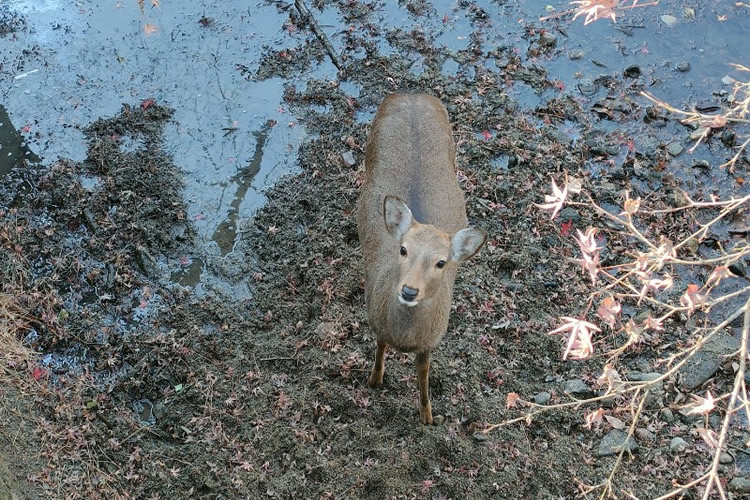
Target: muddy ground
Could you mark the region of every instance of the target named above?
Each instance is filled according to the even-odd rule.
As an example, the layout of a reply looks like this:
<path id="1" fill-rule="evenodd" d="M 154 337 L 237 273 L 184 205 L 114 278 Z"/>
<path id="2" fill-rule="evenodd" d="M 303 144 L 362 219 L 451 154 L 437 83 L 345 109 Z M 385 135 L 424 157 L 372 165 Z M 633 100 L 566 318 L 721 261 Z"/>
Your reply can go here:
<path id="1" fill-rule="evenodd" d="M 578 256 L 571 230 L 604 223 L 589 211 L 568 209 L 555 221 L 535 207 L 549 189 L 550 176 L 559 180 L 567 173 L 584 179 L 586 189 L 603 205 L 621 206 L 626 189 L 658 208 L 675 206 L 681 188 L 699 196 L 720 189 L 723 197 L 745 193 L 746 159 L 731 174 L 688 165 L 662 140 L 631 139 L 610 124 L 639 128 L 647 138 L 673 119 L 648 106 L 637 93 L 651 82 L 646 76 L 614 72 L 596 84 L 608 88 L 604 99 L 590 99 L 575 89 L 560 89 L 541 106 L 527 110 L 507 94 L 520 81 L 539 92 L 557 88 L 541 66 L 518 54 L 512 45 L 487 47 L 475 36 L 465 49 L 447 52 L 416 32 L 379 33 L 368 3 L 329 2 L 401 51 L 381 55 L 361 29 L 350 36 L 345 68 L 336 81 L 309 79 L 304 86 L 287 85 L 283 100 L 308 135 L 298 152 L 300 174 L 285 178 L 267 192 L 268 204 L 239 227 L 240 238 L 230 254 L 207 265 L 229 283 L 250 283 L 252 298 L 239 300 L 227 295 L 196 295 L 171 281 L 163 262 L 189 267 L 196 237 L 182 194 L 181 169 L 163 149 L 163 133 L 173 113 L 168 104 L 148 99 L 126 104 L 118 115 L 95 120 L 86 128 L 87 158 L 18 168 L 2 179 L 0 217 L 0 274 L 9 322 L 25 345 L 40 354 L 33 360 L 10 359 L 2 375 L 3 455 L 21 486 L 14 487 L 21 498 L 572 498 L 608 477 L 616 458 L 600 453 L 600 442 L 611 427 L 583 428 L 583 409 L 553 412 L 484 434 L 487 425 L 522 415 L 523 408 L 506 409 L 507 393 L 559 402 L 592 395 L 604 359 L 563 363 L 560 337 L 546 335 L 563 315 L 573 315 L 585 304 L 589 279 L 569 261 Z M 366 384 L 375 342 L 365 314 L 361 259 L 354 216 L 367 129 L 356 113 L 373 110 L 386 94 L 399 90 L 428 91 L 443 100 L 454 124 L 460 183 L 466 192 L 469 220 L 489 233 L 490 241 L 476 258 L 460 270 L 448 335 L 434 354 L 430 380 L 433 411 L 445 417 L 441 426 L 419 425 L 412 356 L 389 352 L 384 387 L 373 391 Z M 700 474 L 712 457 L 693 431 L 697 422 L 668 409 L 683 389 L 675 378 L 645 408 L 637 450 L 622 463 L 615 481 L 617 497 L 654 498 Z M 297 47 L 268 50 L 265 62 L 245 75 L 252 80 L 298 73 L 328 56 L 312 34 Z M 687 341 L 685 322 L 673 321 L 663 333 L 622 358 L 618 368 L 624 375 L 662 371 L 657 361 Z M 721 469 L 726 479 L 750 474 L 743 451 L 748 428 L 740 426 L 730 442 L 741 450 Z M 669 216 L 643 221 L 648 231 L 680 235 L 689 231 L 691 220 Z M 610 264 L 618 261 L 616 250 L 634 243 L 614 229 L 607 234 Z M 726 386 L 732 370 L 717 369 L 700 389 Z M 551 50 L 541 31 L 529 28 L 527 36 L 534 51 Z M 712 150 L 722 163 L 731 152 L 731 142 L 713 139 Z M 477 31 L 486 20 L 481 8 L 465 2 Z M 432 15 L 426 2 L 408 2 L 411 16 Z M 712 236 L 726 246 L 746 237 L 746 232 Z M 289 8 L 289 23 L 303 31 L 308 26 Z M 341 82 L 355 82 L 362 90 L 355 96 L 343 91 Z M 413 52 L 423 57 L 422 72 L 412 73 Z M 678 435 L 689 445 L 678 453 L 669 444 Z M 612 403 L 611 412 L 627 422 L 629 414 Z M 455 75 L 442 71 L 448 60 L 459 64 Z M 601 353 L 618 341 L 610 338 L 598 346 Z M 714 177 L 716 189 L 702 187 Z"/>

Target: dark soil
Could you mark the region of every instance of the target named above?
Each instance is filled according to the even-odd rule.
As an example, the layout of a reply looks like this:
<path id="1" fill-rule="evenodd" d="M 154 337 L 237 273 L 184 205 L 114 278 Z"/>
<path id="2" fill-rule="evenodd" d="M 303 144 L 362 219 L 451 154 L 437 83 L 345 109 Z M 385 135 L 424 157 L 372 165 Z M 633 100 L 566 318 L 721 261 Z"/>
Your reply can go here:
<path id="1" fill-rule="evenodd" d="M 35 422 L 34 442 L 5 447 L 13 471 L 51 498 L 569 498 L 607 478 L 616 458 L 594 456 L 606 428 L 583 429 L 583 409 L 552 413 L 484 434 L 485 426 L 522 415 L 523 409 L 506 409 L 508 392 L 530 401 L 540 391 L 550 392 L 552 403 L 570 400 L 562 391 L 567 380 L 582 379 L 592 388 L 603 361 L 562 362 L 560 338 L 546 335 L 563 315 L 574 315 L 584 304 L 590 282 L 569 260 L 577 256 L 570 230 L 535 207 L 549 190 L 549 177 L 578 176 L 598 202 L 622 205 L 625 188 L 659 206 L 671 206 L 681 182 L 670 173 L 663 150 L 651 156 L 635 148 L 621 170 L 591 175 L 590 161 L 619 154 L 628 138 L 594 129 L 601 118 L 592 103 L 562 91 L 538 109 L 522 110 L 506 91 L 517 81 L 539 90 L 554 87 L 543 71 L 500 46 L 491 53 L 497 69 L 482 68 L 480 40 L 452 57 L 468 70 L 449 77 L 439 71 L 447 55 L 411 33 L 392 34 L 425 55 L 425 70 L 416 75 L 404 55 L 371 53 L 349 61 L 343 78 L 363 88 L 357 98 L 342 91 L 339 81 L 308 80 L 305 89 L 288 85 L 285 100 L 310 135 L 299 151 L 300 172 L 269 190 L 267 206 L 241 228 L 242 238 L 231 255 L 210 265 L 228 280 L 252 282 L 253 298 L 242 302 L 221 296 L 198 297 L 169 281 L 167 268 L 189 253 L 195 236 L 182 198 L 179 168 L 162 149 L 162 132 L 171 110 L 150 100 L 124 107 L 120 115 L 96 121 L 88 129 L 88 157 L 80 165 L 66 160 L 14 172 L 1 180 L 6 202 L 0 206 L 0 283 L 29 314 L 20 327 L 25 344 L 44 354 L 35 362 L 9 368 L 28 385 L 33 408 L 12 418 L 10 429 L 28 420 Z M 375 342 L 364 311 L 361 258 L 354 215 L 368 125 L 356 121 L 358 111 L 373 109 L 387 93 L 398 90 L 428 91 L 443 100 L 453 121 L 458 152 L 458 178 L 466 193 L 470 222 L 490 233 L 488 246 L 459 272 L 449 333 L 434 354 L 430 380 L 433 412 L 446 417 L 442 426 L 419 425 L 413 357 L 391 351 L 386 360 L 386 385 L 375 391 L 366 384 Z M 678 392 L 672 384 L 644 410 L 643 425 L 656 435 L 622 463 L 616 479 L 617 493 L 653 499 L 708 464 L 708 453 L 672 454 L 668 442 L 686 423 L 665 422 L 661 412 Z M 290 48 L 295 64 L 272 48 L 255 78 L 303 71 L 322 56 L 318 49 Z M 656 372 L 659 346 L 677 344 L 685 326 L 674 322 L 664 336 L 622 360 L 621 371 Z M 647 113 L 634 101 L 637 89 L 614 78 L 610 95 L 629 110 L 619 118 L 638 122 Z M 590 212 L 571 210 L 561 218 L 572 229 L 602 224 Z M 685 220 L 665 218 L 651 221 L 653 230 L 685 231 Z M 557 126 L 568 120 L 590 140 L 574 144 Z M 633 244 L 614 230 L 608 237 L 611 247 Z M 36 445 L 40 461 L 22 460 Z M 419 16 L 424 2 L 411 2 L 409 10 Z M 353 167 L 343 156 L 349 152 L 357 159 Z M 352 35 L 352 46 L 368 46 Z M 725 384 L 721 370 L 713 383 Z"/>

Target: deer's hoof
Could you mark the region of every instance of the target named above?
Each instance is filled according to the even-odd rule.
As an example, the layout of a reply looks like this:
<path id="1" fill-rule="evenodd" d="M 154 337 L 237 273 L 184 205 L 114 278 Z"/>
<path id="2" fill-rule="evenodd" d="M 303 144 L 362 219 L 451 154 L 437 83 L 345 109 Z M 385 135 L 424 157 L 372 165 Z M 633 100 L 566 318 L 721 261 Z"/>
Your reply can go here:
<path id="1" fill-rule="evenodd" d="M 433 425 L 433 418 L 431 409 L 431 405 L 429 404 L 424 407 L 420 407 L 420 420 L 421 424 L 426 425 Z"/>
<path id="2" fill-rule="evenodd" d="M 382 371 L 378 373 L 377 374 L 374 370 L 370 376 L 368 380 L 368 383 L 370 387 L 375 388 L 381 386 L 383 383 L 383 377 L 384 373 Z"/>

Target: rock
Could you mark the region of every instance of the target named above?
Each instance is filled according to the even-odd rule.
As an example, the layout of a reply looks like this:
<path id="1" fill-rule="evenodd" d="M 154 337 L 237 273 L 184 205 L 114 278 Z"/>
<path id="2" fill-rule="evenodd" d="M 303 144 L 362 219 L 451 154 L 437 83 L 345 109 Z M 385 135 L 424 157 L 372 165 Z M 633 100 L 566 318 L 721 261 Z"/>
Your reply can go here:
<path id="1" fill-rule="evenodd" d="M 544 47 L 553 48 L 557 45 L 557 40 L 556 36 L 550 33 L 545 31 L 545 32 L 541 34 L 539 41 L 540 45 Z"/>
<path id="2" fill-rule="evenodd" d="M 673 157 L 679 156 L 684 150 L 684 147 L 680 144 L 676 142 L 672 142 L 667 145 L 667 152 Z"/>
<path id="3" fill-rule="evenodd" d="M 473 438 L 477 441 L 484 442 L 482 441 L 486 441 L 489 439 L 488 435 L 481 432 L 477 432 L 473 434 Z"/>
<path id="4" fill-rule="evenodd" d="M 351 151 L 348 151 L 342 154 L 342 158 L 344 162 L 347 166 L 352 166 L 356 163 L 356 159 Z"/>
<path id="5" fill-rule="evenodd" d="M 662 21 L 667 27 L 672 27 L 678 22 L 677 18 L 671 15 L 664 15 L 660 17 Z"/>
<path id="6" fill-rule="evenodd" d="M 636 78 L 641 75 L 641 70 L 639 66 L 637 65 L 631 65 L 626 68 L 623 73 L 625 77 L 632 78 Z"/>
<path id="7" fill-rule="evenodd" d="M 590 391 L 589 387 L 580 379 L 571 379 L 566 382 L 564 390 L 565 394 L 576 395 L 589 395 Z"/>
<path id="8" fill-rule="evenodd" d="M 690 139 L 694 141 L 698 140 L 699 139 L 707 132 L 708 128 L 706 127 L 700 127 L 694 131 L 690 134 Z"/>
<path id="9" fill-rule="evenodd" d="M 583 58 L 585 54 L 583 50 L 571 50 L 568 54 L 569 59 L 572 60 L 579 60 Z"/>
<path id="10" fill-rule="evenodd" d="M 591 96 L 595 94 L 598 90 L 598 86 L 593 80 L 589 79 L 583 79 L 577 83 L 577 88 L 582 95 L 587 96 Z"/>
<path id="11" fill-rule="evenodd" d="M 728 269 L 734 274 L 741 277 L 746 277 L 746 273 L 744 265 L 740 262 L 738 261 L 731 265 L 730 265 Z"/>
<path id="12" fill-rule="evenodd" d="M 661 411 L 660 415 L 661 419 L 665 422 L 670 424 L 674 422 L 674 416 L 672 412 L 669 408 L 665 408 Z"/>
<path id="13" fill-rule="evenodd" d="M 689 20 L 694 20 L 696 16 L 695 10 L 691 7 L 687 7 L 683 9 L 683 15 L 684 19 Z"/>
<path id="14" fill-rule="evenodd" d="M 573 221 L 574 225 L 578 223 L 580 219 L 580 215 L 574 208 L 570 207 L 564 207 L 559 213 L 559 219 L 564 222 Z"/>
<path id="15" fill-rule="evenodd" d="M 636 151 L 640 152 L 650 158 L 655 159 L 657 155 L 658 151 L 661 146 L 661 141 L 657 137 L 648 134 L 640 137 L 636 137 Z"/>
<path id="16" fill-rule="evenodd" d="M 722 464 L 730 464 L 734 462 L 734 458 L 730 454 L 726 452 L 722 452 L 719 458 L 719 462 Z"/>
<path id="17" fill-rule="evenodd" d="M 655 440 L 655 435 L 651 432 L 648 430 L 644 428 L 638 428 L 634 431 L 636 436 L 639 440 L 644 441 L 651 442 Z"/>
<path id="18" fill-rule="evenodd" d="M 729 484 L 729 491 L 736 493 L 750 493 L 750 479 L 742 477 L 738 477 L 731 480 Z"/>
<path id="19" fill-rule="evenodd" d="M 722 142 L 725 146 L 730 147 L 734 146 L 735 142 L 735 135 L 734 131 L 730 130 L 727 129 L 722 132 L 720 138 Z"/>
<path id="20" fill-rule="evenodd" d="M 697 354 L 687 361 L 680 371 L 681 377 L 681 387 L 689 391 L 696 389 L 714 375 L 724 361 L 727 356 L 735 352 L 739 349 L 739 340 L 729 335 L 715 335 L 703 346 Z"/>
<path id="21" fill-rule="evenodd" d="M 670 442 L 670 450 L 676 453 L 680 453 L 686 450 L 688 446 L 688 444 L 683 438 L 679 437 L 674 437 Z"/>
<path id="22" fill-rule="evenodd" d="M 604 436 L 597 450 L 597 456 L 602 457 L 609 456 L 620 453 L 623 448 L 630 452 L 634 451 L 639 447 L 632 437 L 628 437 L 626 432 L 616 429 L 614 429 Z"/>
<path id="23" fill-rule="evenodd" d="M 662 374 L 655 372 L 644 373 L 636 372 L 630 372 L 627 377 L 629 381 L 642 382 L 647 382 L 655 380 L 662 376 Z"/>
<path id="24" fill-rule="evenodd" d="M 435 415 L 433 418 L 433 424 L 436 426 L 442 426 L 445 421 L 445 417 L 442 415 Z"/>
<path id="25" fill-rule="evenodd" d="M 551 400 L 551 396 L 550 393 L 546 392 L 540 392 L 534 396 L 534 402 L 539 405 L 546 405 Z"/>
<path id="26" fill-rule="evenodd" d="M 680 62 L 676 67 L 677 70 L 681 72 L 688 72 L 690 69 L 690 63 L 688 62 Z"/>

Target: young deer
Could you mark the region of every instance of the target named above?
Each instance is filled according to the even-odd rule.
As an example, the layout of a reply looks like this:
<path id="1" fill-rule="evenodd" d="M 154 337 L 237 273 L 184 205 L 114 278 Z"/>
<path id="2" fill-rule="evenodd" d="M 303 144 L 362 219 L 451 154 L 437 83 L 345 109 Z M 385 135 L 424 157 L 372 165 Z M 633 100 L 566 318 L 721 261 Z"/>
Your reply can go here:
<path id="1" fill-rule="evenodd" d="M 359 237 L 363 252 L 366 284 L 365 296 L 370 324 L 377 336 L 377 353 L 368 385 L 375 387 L 383 383 L 385 350 L 389 344 L 404 352 L 415 352 L 419 392 L 420 422 L 431 425 L 433 421 L 428 389 L 429 363 L 430 352 L 446 333 L 457 266 L 472 257 L 486 241 L 486 234 L 480 229 L 468 228 L 464 197 L 455 176 L 455 148 L 448 114 L 439 99 L 423 94 L 392 94 L 385 99 L 378 109 L 369 134 L 365 160 L 366 176 L 361 192 L 357 216 Z"/>

